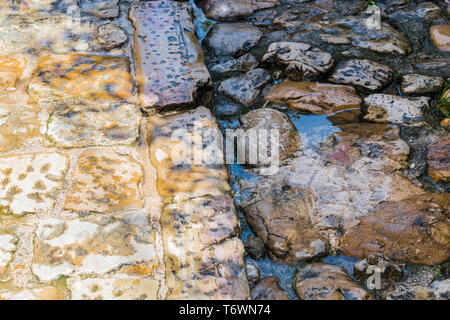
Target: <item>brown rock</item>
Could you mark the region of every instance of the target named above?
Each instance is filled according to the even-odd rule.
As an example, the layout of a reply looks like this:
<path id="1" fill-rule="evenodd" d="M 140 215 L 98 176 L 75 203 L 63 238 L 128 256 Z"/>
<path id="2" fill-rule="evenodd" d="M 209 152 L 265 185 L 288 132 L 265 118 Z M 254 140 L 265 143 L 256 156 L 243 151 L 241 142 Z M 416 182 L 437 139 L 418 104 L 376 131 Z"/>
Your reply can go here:
<path id="1" fill-rule="evenodd" d="M 295 276 L 293 284 L 294 290 L 299 299 L 304 300 L 374 300 L 374 297 L 352 280 L 344 268 L 337 266 L 318 262 L 309 265 L 299 271 Z"/>
<path id="2" fill-rule="evenodd" d="M 448 135 L 437 143 L 429 146 L 428 153 L 428 174 L 431 179 L 436 182 L 440 181 L 447 182 L 450 180 L 450 136 Z"/>
<path id="3" fill-rule="evenodd" d="M 254 237 L 249 234 L 246 239 L 245 246 L 246 251 L 253 259 L 257 260 L 262 258 L 266 255 L 265 245 L 261 238 L 257 237 Z"/>
<path id="4" fill-rule="evenodd" d="M 421 264 L 432 265 L 447 261 L 450 256 L 450 222 L 446 214 L 448 214 L 449 194 L 432 194 L 403 200 L 383 203 L 376 207 L 373 214 L 362 219 L 359 225 L 345 233 L 341 241 L 341 249 L 344 254 L 361 258 L 366 257 L 371 254 L 395 260 Z"/>
<path id="5" fill-rule="evenodd" d="M 204 0 L 200 2 L 203 9 L 207 18 L 214 20 L 226 20 L 244 17 L 250 15 L 254 12 L 260 9 L 264 9 L 273 7 L 278 5 L 280 3 L 276 0 L 261 0 L 263 1 L 255 0 Z"/>
<path id="6" fill-rule="evenodd" d="M 102 25 L 97 28 L 97 40 L 102 50 L 110 50 L 123 44 L 127 41 L 128 38 L 127 35 L 123 29 L 117 25 L 112 23 Z"/>
<path id="7" fill-rule="evenodd" d="M 405 94 L 421 94 L 432 93 L 440 91 L 443 84 L 443 78 L 439 77 L 433 77 L 425 76 L 417 74 L 410 74 L 403 76 L 401 87 L 402 92 Z"/>
<path id="8" fill-rule="evenodd" d="M 135 28 L 135 51 L 137 74 L 137 78 L 140 88 L 140 101 L 144 107 L 153 107 L 162 108 L 208 104 L 211 96 L 206 92 L 210 90 L 211 82 L 209 73 L 204 63 L 203 51 L 195 35 L 192 8 L 189 4 L 172 1 L 151 1 L 149 2 L 140 2 L 132 6 L 130 16 Z"/>
<path id="9" fill-rule="evenodd" d="M 431 39 L 436 48 L 442 51 L 449 52 L 450 52 L 450 25 L 446 24 L 442 24 L 444 25 L 436 25 L 431 27 L 430 30 Z"/>
<path id="10" fill-rule="evenodd" d="M 353 88 L 349 86 L 306 82 L 301 82 L 285 81 L 277 85 L 266 94 L 265 99 L 274 102 L 285 103 L 291 108 L 295 110 L 307 111 L 316 114 L 329 114 L 340 110 L 352 108 L 359 108 L 362 101 Z"/>
<path id="11" fill-rule="evenodd" d="M 279 278 L 275 276 L 272 276 L 261 279 L 251 291 L 251 296 L 253 300 L 290 300 L 286 294 L 280 287 Z"/>
<path id="12" fill-rule="evenodd" d="M 264 241 L 267 247 L 269 256 L 272 260 L 289 264 L 298 261 L 310 259 L 327 253 L 327 248 L 324 242 L 312 225 L 311 216 L 315 215 L 315 200 L 310 190 L 305 191 L 298 188 L 293 188 L 287 191 L 280 191 L 272 194 L 272 198 L 267 197 L 244 208 L 247 220 L 253 232 Z"/>

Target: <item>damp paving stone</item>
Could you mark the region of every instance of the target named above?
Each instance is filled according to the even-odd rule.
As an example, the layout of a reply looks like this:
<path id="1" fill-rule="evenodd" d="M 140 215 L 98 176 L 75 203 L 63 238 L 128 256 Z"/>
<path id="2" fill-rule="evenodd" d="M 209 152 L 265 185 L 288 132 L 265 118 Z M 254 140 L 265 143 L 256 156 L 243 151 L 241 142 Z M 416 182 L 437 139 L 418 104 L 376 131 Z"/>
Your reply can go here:
<path id="1" fill-rule="evenodd" d="M 14 215 L 21 215 L 25 213 L 34 213 L 41 210 L 48 210 L 53 208 L 56 202 L 56 193 L 62 189 L 62 180 L 68 168 L 68 158 L 58 153 L 38 153 L 34 154 L 29 154 L 0 157 L 0 177 L 1 181 L 0 190 L 0 205 L 2 213 L 10 213 Z"/>
<path id="2" fill-rule="evenodd" d="M 119 0 L 81 0 L 81 11 L 84 13 L 90 14 L 96 17 L 101 18 L 113 18 L 118 17 L 119 13 L 119 8 L 118 4 Z"/>
<path id="3" fill-rule="evenodd" d="M 28 92 L 32 100 L 42 102 L 60 100 L 93 101 L 94 100 L 126 100 L 132 96 L 134 84 L 129 72 L 129 61 L 122 57 L 74 54 L 70 55 L 54 55 L 44 56 L 39 59 L 37 69 L 28 87 Z"/>
<path id="4" fill-rule="evenodd" d="M 109 277 L 105 278 L 92 278 L 75 280 L 69 285 L 72 300 L 156 300 L 160 284 L 159 281 L 148 278 L 116 278 Z"/>
<path id="5" fill-rule="evenodd" d="M 42 282 L 51 282 L 62 276 L 102 276 L 127 266 L 133 266 L 144 263 L 152 269 L 156 268 L 158 264 L 155 249 L 155 236 L 150 224 L 146 213 L 129 213 L 118 216 L 94 216 L 70 220 L 52 219 L 42 219 L 39 223 L 37 228 L 32 265 L 33 274 Z"/>
<path id="6" fill-rule="evenodd" d="M 199 5 L 200 5 L 205 13 L 206 17 L 213 20 L 228 20 L 245 17 L 250 15 L 256 11 L 261 9 L 265 9 L 274 7 L 278 5 L 280 1 L 274 0 L 208 0 L 201 0 Z"/>
<path id="7" fill-rule="evenodd" d="M 426 76 L 418 74 L 408 74 L 403 76 L 401 87 L 401 91 L 405 94 L 421 94 L 434 93 L 440 91 L 443 85 L 444 79 L 440 77 L 434 77 Z"/>
<path id="8" fill-rule="evenodd" d="M 149 117 L 148 137 L 150 149 L 150 158 L 158 173 L 157 188 L 160 195 L 168 202 L 179 201 L 201 196 L 221 195 L 229 190 L 227 179 L 228 175 L 224 165 L 222 141 L 222 137 L 216 122 L 209 109 L 202 106 L 193 111 L 181 113 L 176 115 L 161 117 Z"/>
<path id="9" fill-rule="evenodd" d="M 428 151 L 428 156 L 427 160 L 428 168 L 428 174 L 431 179 L 436 182 L 440 181 L 445 182 L 450 181 L 450 164 L 449 160 L 450 156 L 450 137 L 448 134 L 438 142 L 429 146 Z"/>
<path id="10" fill-rule="evenodd" d="M 193 11 L 190 4 L 171 1 L 152 1 L 138 3 L 132 6 L 130 16 L 135 28 L 135 53 L 138 83 L 140 88 L 140 102 L 145 107 L 154 107 L 161 108 L 207 104 L 211 98 L 209 93 L 211 85 L 211 79 L 204 62 L 203 51 L 195 35 L 195 30 L 193 22 Z"/>
<path id="11" fill-rule="evenodd" d="M 102 104 L 76 105 L 61 105 L 50 115 L 47 130 L 47 138 L 54 143 L 55 146 L 67 148 L 93 146 L 110 146 L 118 144 L 124 145 L 128 145 L 136 141 L 139 135 L 139 128 L 141 117 L 141 113 L 138 107 L 130 104 L 110 103 Z"/>
<path id="12" fill-rule="evenodd" d="M 67 194 L 65 202 L 65 209 L 76 211 L 88 211 L 102 213 L 123 210 L 129 210 L 141 208 L 143 204 L 140 191 L 140 184 L 143 178 L 143 174 L 141 165 L 129 156 L 120 154 L 110 149 L 105 149 L 95 148 L 83 152 L 80 156 L 72 177 L 72 184 Z"/>

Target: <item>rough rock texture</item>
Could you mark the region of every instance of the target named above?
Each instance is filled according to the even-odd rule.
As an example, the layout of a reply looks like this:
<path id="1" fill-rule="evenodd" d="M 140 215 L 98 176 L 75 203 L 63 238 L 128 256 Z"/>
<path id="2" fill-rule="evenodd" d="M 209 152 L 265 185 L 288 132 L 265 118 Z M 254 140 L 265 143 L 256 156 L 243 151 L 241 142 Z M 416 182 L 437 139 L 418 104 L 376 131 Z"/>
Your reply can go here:
<path id="1" fill-rule="evenodd" d="M 25 58 L 19 56 L 11 55 L 2 55 L 0 58 L 0 93 L 10 90 L 15 90 L 17 81 L 20 79 L 25 68 L 27 62 Z"/>
<path id="2" fill-rule="evenodd" d="M 135 53 L 137 73 L 137 78 L 140 88 L 140 101 L 144 107 L 152 107 L 163 108 L 183 106 L 191 106 L 197 103 L 209 103 L 210 96 L 206 93 L 211 85 L 210 75 L 204 63 L 203 52 L 195 35 L 192 13 L 192 7 L 188 4 L 171 1 L 151 1 L 138 3 L 132 6 L 130 13 L 130 18 L 133 22 L 135 29 Z"/>
<path id="3" fill-rule="evenodd" d="M 374 300 L 374 297 L 352 280 L 344 268 L 337 266 L 318 262 L 309 265 L 300 270 L 295 276 L 293 284 L 294 290 L 299 299 L 304 300 Z"/>
<path id="4" fill-rule="evenodd" d="M 18 240 L 16 236 L 13 234 L 5 233 L 1 232 L 3 233 L 0 233 L 0 276 L 2 276 L 6 270 L 9 264 L 13 259 L 13 255 L 16 250 L 16 244 Z"/>
<path id="5" fill-rule="evenodd" d="M 288 296 L 283 291 L 280 287 L 279 282 L 279 278 L 275 276 L 272 276 L 261 279 L 251 291 L 251 296 L 253 300 L 289 300 Z"/>
<path id="6" fill-rule="evenodd" d="M 0 300 L 59 300 L 64 300 L 65 298 L 64 292 L 56 287 L 52 286 L 46 286 L 44 287 L 29 289 L 4 290 L 0 290 Z"/>
<path id="7" fill-rule="evenodd" d="M 402 77 L 401 89 L 402 93 L 407 94 L 421 94 L 434 93 L 440 91 L 443 84 L 444 79 L 440 77 L 433 77 L 416 74 L 409 74 Z"/>
<path id="8" fill-rule="evenodd" d="M 254 237 L 249 234 L 247 237 L 245 244 L 245 249 L 248 254 L 255 260 L 256 260 L 260 259 L 264 257 L 266 253 L 265 245 L 262 239 L 258 237 Z"/>
<path id="9" fill-rule="evenodd" d="M 87 13 L 95 16 L 99 18 L 113 18 L 119 16 L 119 8 L 118 4 L 119 0 L 81 0 L 81 10 L 83 13 Z"/>
<path id="10" fill-rule="evenodd" d="M 54 101 L 58 99 L 69 100 L 83 100 L 87 101 L 98 100 L 112 100 L 114 99 L 125 100 L 131 97 L 133 91 L 134 83 L 129 73 L 129 63 L 127 59 L 120 57 L 93 56 L 74 54 L 72 55 L 53 55 L 41 57 L 38 62 L 38 66 L 34 76 L 28 87 L 28 92 L 31 98 L 35 101 Z"/>
<path id="11" fill-rule="evenodd" d="M 450 25 L 435 25 L 430 28 L 430 31 L 431 39 L 436 48 L 442 51 L 449 52 L 450 52 Z"/>
<path id="12" fill-rule="evenodd" d="M 280 3 L 276 0 L 208 0 L 200 0 L 201 4 L 200 4 L 203 9 L 207 18 L 214 20 L 226 20 L 244 17 L 250 15 L 254 12 L 260 9 L 264 9 L 273 7 L 278 5 Z"/>
<path id="13" fill-rule="evenodd" d="M 125 145 L 133 143 L 137 140 L 139 133 L 139 126 L 141 118 L 141 113 L 137 107 L 129 104 L 111 103 L 107 104 L 83 105 L 63 105 L 57 108 L 50 116 L 47 127 L 47 136 L 57 147 L 75 147 L 98 146 L 110 146 L 116 144 L 121 144 Z"/>
<path id="14" fill-rule="evenodd" d="M 330 54 L 305 43 L 289 42 L 277 42 L 270 45 L 267 52 L 262 59 L 263 62 L 274 62 L 284 68 L 289 77 L 295 80 L 303 80 L 310 81 L 315 79 L 319 75 L 328 71 L 333 65 L 333 60 Z"/>
<path id="15" fill-rule="evenodd" d="M 241 22 L 236 22 L 234 23 L 218 23 L 213 26 L 208 33 L 204 41 L 204 45 L 212 51 L 217 56 L 236 56 L 244 53 L 256 45 L 257 45 L 263 34 L 258 28 L 253 26 L 251 23 Z"/>
<path id="16" fill-rule="evenodd" d="M 57 279 L 61 276 L 80 275 L 105 275 L 113 270 L 141 264 L 147 265 L 151 271 L 158 265 L 158 259 L 155 253 L 154 238 L 154 233 L 150 226 L 146 213 L 130 213 L 118 217 L 102 216 L 70 220 L 50 219 L 42 220 L 38 225 L 32 269 L 34 274 L 43 282 L 50 282 Z"/>
<path id="17" fill-rule="evenodd" d="M 73 183 L 68 192 L 66 197 L 65 208 L 69 210 L 80 211 L 89 211 L 101 213 L 127 209 L 137 209 L 142 207 L 142 203 L 139 185 L 143 177 L 141 165 L 129 156 L 121 155 L 116 152 L 109 149 L 89 149 L 80 156 L 73 174 Z"/>
<path id="18" fill-rule="evenodd" d="M 267 247 L 269 256 L 272 260 L 289 264 L 298 261 L 310 259 L 327 253 L 327 248 L 320 236 L 312 226 L 311 216 L 315 215 L 315 200 L 310 190 L 305 191 L 298 188 L 286 191 L 277 193 L 273 195 L 272 199 L 261 200 L 245 207 L 245 214 L 248 222 L 253 232 L 264 241 Z"/>
<path id="19" fill-rule="evenodd" d="M 424 111 L 429 107 L 429 97 L 415 97 L 407 98 L 386 94 L 373 94 L 363 99 L 367 107 L 367 111 L 363 118 L 366 120 L 376 122 L 403 123 L 417 122 L 423 120 Z"/>
<path id="20" fill-rule="evenodd" d="M 399 201 L 392 201 L 381 204 L 375 208 L 373 214 L 362 219 L 361 224 L 343 234 L 341 249 L 344 254 L 361 258 L 372 254 L 391 259 L 408 262 L 431 265 L 443 262 L 450 258 L 450 223 L 448 215 L 449 194 L 431 194 Z"/>
<path id="21" fill-rule="evenodd" d="M 251 70 L 256 68 L 259 64 L 257 60 L 252 54 L 246 54 L 238 58 L 230 60 L 226 62 L 215 65 L 210 68 L 210 71 L 214 73 L 223 74 L 231 72 L 247 72 Z"/>
<path id="22" fill-rule="evenodd" d="M 27 154 L 15 156 L 8 156 L 0 158 L 0 178 L 2 182 L 0 189 L 0 204 L 1 212 L 19 215 L 26 213 L 34 213 L 40 210 L 52 209 L 55 204 L 57 192 L 62 189 L 62 180 L 68 168 L 68 158 L 62 154 L 56 153 L 38 153 L 36 154 Z"/>
<path id="23" fill-rule="evenodd" d="M 435 144 L 429 146 L 428 153 L 428 162 L 427 160 L 428 168 L 428 174 L 431 179 L 436 182 L 441 181 L 446 182 L 450 180 L 450 161 L 449 163 L 450 155 L 450 136 L 448 135 L 441 139 L 442 140 Z"/>
<path id="24" fill-rule="evenodd" d="M 272 143 L 270 134 L 268 132 L 267 145 L 267 152 L 271 157 L 272 148 L 276 147 L 271 145 L 274 143 L 279 143 L 277 160 L 281 162 L 292 156 L 296 152 L 298 151 L 302 143 L 297 130 L 287 116 L 281 112 L 270 108 L 263 108 L 261 109 L 253 110 L 240 117 L 243 131 L 251 130 L 262 131 L 276 131 L 278 134 L 278 141 Z M 258 160 L 254 163 L 250 163 L 251 154 L 246 153 L 246 164 L 259 166 L 267 164 L 264 160 L 264 155 L 258 154 Z M 249 135 L 249 145 L 251 146 L 260 143 L 259 137 Z"/>
<path id="25" fill-rule="evenodd" d="M 103 50 L 110 50 L 116 47 L 118 47 L 125 43 L 128 39 L 127 35 L 124 30 L 120 27 L 112 23 L 108 23 L 100 26 L 97 30 L 97 41 Z"/>
<path id="26" fill-rule="evenodd" d="M 388 67 L 378 63 L 365 59 L 361 60 L 355 59 L 341 62 L 337 65 L 335 70 L 328 80 L 334 83 L 358 86 L 368 90 L 376 90 L 380 89 L 389 83 L 392 79 L 393 71 Z"/>
<path id="27" fill-rule="evenodd" d="M 360 107 L 362 101 L 353 88 L 349 86 L 306 82 L 301 82 L 285 81 L 273 87 L 265 96 L 266 100 L 274 102 L 284 103 L 294 110 L 308 111 L 314 114 L 329 114 L 340 110 Z"/>
<path id="28" fill-rule="evenodd" d="M 219 88 L 219 92 L 229 97 L 237 102 L 242 104 L 248 107 L 252 106 L 260 93 L 264 85 L 271 81 L 271 76 L 270 72 L 264 69 L 259 68 L 250 71 L 243 75 L 225 80 L 222 82 Z"/>

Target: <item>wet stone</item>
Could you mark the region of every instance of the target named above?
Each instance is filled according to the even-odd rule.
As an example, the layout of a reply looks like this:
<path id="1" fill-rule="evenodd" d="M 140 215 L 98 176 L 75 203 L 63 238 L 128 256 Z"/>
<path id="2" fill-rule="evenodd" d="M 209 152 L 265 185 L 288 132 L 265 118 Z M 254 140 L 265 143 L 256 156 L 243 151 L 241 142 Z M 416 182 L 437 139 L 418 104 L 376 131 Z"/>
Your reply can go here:
<path id="1" fill-rule="evenodd" d="M 50 116 L 47 127 L 47 138 L 58 147 L 75 147 L 98 146 L 109 146 L 117 144 L 128 145 L 136 141 L 139 135 L 139 128 L 141 117 L 141 112 L 136 106 L 128 104 L 110 103 L 103 104 L 77 105 L 63 105 L 57 108 Z"/>
<path id="2" fill-rule="evenodd" d="M 434 93 L 440 91 L 442 87 L 444 79 L 440 77 L 434 77 L 426 76 L 418 74 L 409 74 L 402 77 L 401 90 L 404 94 L 421 94 Z"/>
<path id="3" fill-rule="evenodd" d="M 8 156 L 0 158 L 0 177 L 1 181 L 0 190 L 0 204 L 1 212 L 17 215 L 21 215 L 25 213 L 34 213 L 43 210 L 48 210 L 53 208 L 56 202 L 56 195 L 62 188 L 62 180 L 68 168 L 68 160 L 66 156 L 56 153 L 37 153 L 12 156 Z"/>
<path id="4" fill-rule="evenodd" d="M 41 282 L 50 282 L 57 279 L 61 276 L 78 276 L 103 275 L 128 266 L 133 266 L 144 263 L 152 269 L 156 268 L 158 264 L 154 243 L 154 233 L 150 226 L 146 213 L 131 213 L 116 217 L 108 216 L 97 216 L 72 220 L 44 219 L 40 221 L 36 233 L 32 270 Z"/>
<path id="5" fill-rule="evenodd" d="M 428 162 L 427 160 L 428 168 L 428 174 L 431 179 L 436 182 L 440 181 L 444 182 L 448 182 L 450 179 L 450 161 L 449 163 L 450 155 L 450 136 L 448 135 L 440 140 L 438 143 L 430 145 L 428 149 Z"/>
<path id="6" fill-rule="evenodd" d="M 244 258 L 244 246 L 238 237 L 239 225 L 232 198 L 225 196 L 216 196 L 214 197 L 201 197 L 164 206 L 161 219 L 163 244 L 166 268 L 166 285 L 168 289 L 167 299 L 246 299 L 250 296 Z"/>
<path id="7" fill-rule="evenodd" d="M 101 25 L 97 30 L 97 41 L 100 46 L 103 50 L 110 50 L 114 48 L 118 47 L 125 43 L 128 39 L 127 35 L 124 30 L 120 27 L 111 23 L 107 23 L 109 24 Z"/>
<path id="8" fill-rule="evenodd" d="M 430 28 L 430 31 L 431 39 L 435 47 L 440 50 L 446 52 L 450 52 L 450 25 L 435 25 Z"/>
<path id="9" fill-rule="evenodd" d="M 64 292 L 60 289 L 56 287 L 52 286 L 44 286 L 46 287 L 41 287 L 29 289 L 2 290 L 0 290 L 0 300 L 64 300 L 65 298 Z"/>
<path id="10" fill-rule="evenodd" d="M 118 17 L 119 13 L 119 8 L 118 4 L 119 0 L 81 0 L 81 11 L 84 13 L 90 14 L 96 17 L 101 18 L 113 18 Z"/>
<path id="11" fill-rule="evenodd" d="M 247 271 L 247 277 L 250 284 L 250 285 L 254 285 L 256 282 L 260 280 L 260 271 L 258 267 L 253 265 L 248 265 L 248 263 L 246 267 Z"/>
<path id="12" fill-rule="evenodd" d="M 266 255 L 265 245 L 261 238 L 257 237 L 254 237 L 250 235 L 247 235 L 247 238 L 245 244 L 245 249 L 248 254 L 255 260 L 257 260 L 262 258 Z"/>
<path id="13" fill-rule="evenodd" d="M 242 22 L 234 22 L 232 23 L 219 23 L 214 25 L 209 31 L 204 41 L 205 47 L 209 49 L 217 56 L 237 56 L 246 52 L 258 44 L 259 40 L 262 38 L 263 34 L 259 29 L 250 23 Z"/>
<path id="14" fill-rule="evenodd" d="M 189 4 L 170 1 L 153 1 L 149 2 L 141 2 L 132 6 L 130 16 L 135 28 L 135 53 L 138 83 L 140 87 L 140 101 L 144 107 L 166 108 L 170 107 L 209 104 L 211 97 L 208 93 L 211 86 L 211 81 L 209 73 L 204 63 L 203 51 L 195 35 L 192 8 Z"/>
<path id="15" fill-rule="evenodd" d="M 14 55 L 2 55 L 0 58 L 0 94 L 6 91 L 15 90 L 17 81 L 19 81 L 26 66 L 26 60 L 22 57 Z"/>
<path id="16" fill-rule="evenodd" d="M 18 240 L 18 238 L 13 234 L 7 233 L 3 233 L 0 229 L 0 276 L 2 276 L 6 270 L 9 264 L 13 259 L 13 255 L 16 250 L 16 244 Z"/>
<path id="17" fill-rule="evenodd" d="M 229 190 L 227 179 L 228 175 L 224 165 L 222 137 L 216 122 L 209 109 L 202 106 L 192 111 L 164 117 L 150 117 L 149 122 L 149 131 L 150 158 L 158 173 L 157 188 L 160 195 L 165 198 L 166 202 L 180 201 L 202 196 L 212 196 L 221 195 Z"/>
<path id="18" fill-rule="evenodd" d="M 234 72 L 247 72 L 251 70 L 256 68 L 259 64 L 257 60 L 253 55 L 249 54 L 245 54 L 239 58 L 230 60 L 226 62 L 215 65 L 210 68 L 211 73 L 224 74 Z"/>
<path id="19" fill-rule="evenodd" d="M 77 211 L 88 211 L 102 213 L 123 210 L 129 210 L 141 208 L 143 204 L 140 191 L 140 184 L 143 178 L 143 174 L 141 165 L 129 156 L 120 154 L 110 149 L 89 149 L 81 154 L 72 177 L 73 182 L 67 194 L 65 204 L 65 209 Z"/>
<path id="20" fill-rule="evenodd" d="M 250 227 L 255 234 L 263 240 L 267 247 L 269 257 L 276 262 L 280 262 L 288 264 L 298 261 L 311 259 L 323 255 L 327 254 L 327 247 L 317 231 L 312 226 L 311 216 L 315 216 L 315 203 L 314 196 L 310 190 L 305 191 L 299 188 L 294 188 L 287 191 L 275 191 L 269 199 L 269 195 L 263 199 L 245 207 L 245 214 Z"/>
<path id="21" fill-rule="evenodd" d="M 273 88 L 265 95 L 265 99 L 272 102 L 284 103 L 294 110 L 306 111 L 315 114 L 329 114 L 340 110 L 360 107 L 362 101 L 353 87 L 340 85 L 306 82 L 302 82 L 284 81 Z"/>
<path id="22" fill-rule="evenodd" d="M 389 83 L 392 79 L 393 71 L 388 67 L 383 65 L 366 59 L 360 60 L 355 60 L 342 61 L 337 65 L 336 69 L 330 77 L 329 81 L 334 83 L 358 86 L 368 90 L 376 90 L 380 89 Z"/>
<path id="23" fill-rule="evenodd" d="M 131 97 L 133 91 L 134 83 L 129 73 L 129 63 L 127 59 L 120 57 L 94 56 L 74 54 L 72 55 L 56 55 L 44 56 L 39 59 L 37 71 L 28 87 L 28 91 L 31 98 L 38 101 L 52 101 L 60 99 L 67 100 L 83 100 L 87 101 L 98 100 L 125 100 Z"/>
<path id="24" fill-rule="evenodd" d="M 381 204 L 374 209 L 374 214 L 362 219 L 359 225 L 345 233 L 341 241 L 341 249 L 344 254 L 360 258 L 374 255 L 400 261 L 429 265 L 441 263 L 449 259 L 450 251 L 450 222 L 447 216 L 449 200 L 449 194 L 432 194 L 403 200 L 387 202 Z"/>
<path id="25" fill-rule="evenodd" d="M 429 102 L 430 98 L 426 97 L 414 97 L 408 98 L 386 94 L 373 94 L 363 99 L 367 108 L 366 114 L 364 115 L 364 119 L 369 121 L 378 122 L 401 123 L 409 123 L 423 120 L 424 111 L 429 107 Z"/>
<path id="26" fill-rule="evenodd" d="M 200 0 L 200 5 L 203 9 L 207 18 L 214 20 L 227 20 L 245 17 L 250 15 L 256 11 L 262 9 L 270 8 L 278 5 L 280 3 L 276 0 L 264 0 L 260 1 L 256 0 Z"/>
<path id="27" fill-rule="evenodd" d="M 271 44 L 263 58 L 263 62 L 274 63 L 284 68 L 287 75 L 294 80 L 299 80 L 312 81 L 319 75 L 326 72 L 332 68 L 334 62 L 330 54 L 321 50 L 318 48 L 314 48 L 310 45 L 305 43 L 289 42 L 277 42 Z"/>
<path id="28" fill-rule="evenodd" d="M 159 281 L 148 278 L 130 278 L 109 277 L 105 278 L 91 278 L 80 280 L 76 280 L 71 283 L 69 287 L 71 292 L 71 299 L 74 300 L 156 300 L 159 287 Z"/>
<path id="29" fill-rule="evenodd" d="M 270 72 L 263 69 L 259 68 L 250 71 L 243 75 L 225 80 L 222 82 L 219 88 L 219 92 L 227 96 L 235 101 L 248 107 L 252 106 L 259 95 L 264 85 L 270 82 L 272 79 Z"/>
<path id="30" fill-rule="evenodd" d="M 305 267 L 298 272 L 295 276 L 293 285 L 296 295 L 302 300 L 374 300 L 373 296 L 351 279 L 345 269 L 339 266 L 316 262 Z"/>
<path id="31" fill-rule="evenodd" d="M 251 291 L 252 300 L 289 300 L 288 296 L 284 292 L 280 287 L 279 278 L 275 276 L 272 276 L 261 279 Z"/>

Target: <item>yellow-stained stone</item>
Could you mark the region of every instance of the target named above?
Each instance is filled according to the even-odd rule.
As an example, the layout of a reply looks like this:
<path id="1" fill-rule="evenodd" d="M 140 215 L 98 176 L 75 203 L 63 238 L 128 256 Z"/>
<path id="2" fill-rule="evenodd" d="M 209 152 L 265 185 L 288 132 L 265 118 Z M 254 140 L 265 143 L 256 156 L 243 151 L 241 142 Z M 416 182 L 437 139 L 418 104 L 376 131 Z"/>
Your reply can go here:
<path id="1" fill-rule="evenodd" d="M 41 57 L 38 62 L 38 66 L 34 76 L 28 87 L 29 94 L 32 99 L 38 101 L 51 101 L 61 99 L 85 100 L 89 101 L 96 100 L 125 100 L 131 97 L 133 91 L 134 83 L 129 72 L 129 64 L 128 60 L 122 57 L 91 56 L 87 55 L 74 54 L 72 55 L 52 55 Z"/>
<path id="2" fill-rule="evenodd" d="M 74 281 L 70 286 L 72 300 L 156 300 L 159 287 L 160 286 L 159 281 L 147 278 L 91 278 L 87 279 Z"/>
<path id="3" fill-rule="evenodd" d="M 23 57 L 19 57 L 14 55 L 2 55 L 0 58 L 0 93 L 9 90 L 14 90 L 17 82 L 20 78 L 26 66 L 26 61 Z"/>
<path id="4" fill-rule="evenodd" d="M 53 142 L 58 147 L 110 146 L 117 144 L 130 144 L 137 140 L 139 133 L 139 126 L 142 114 L 136 106 L 129 104 L 123 104 L 117 103 L 113 104 L 105 103 L 104 104 L 76 105 L 63 105 L 57 108 L 51 115 L 48 122 L 47 133 L 47 138 Z"/>
<path id="5" fill-rule="evenodd" d="M 16 248 L 17 237 L 15 235 L 6 233 L 2 234 L 0 232 L 0 276 L 5 272 L 10 262 L 12 261 L 13 257 L 13 253 L 15 252 Z"/>
<path id="6" fill-rule="evenodd" d="M 161 220 L 166 272 L 166 285 L 168 289 L 168 299 L 245 299 L 249 297 L 249 291 L 245 268 L 243 244 L 238 237 L 239 229 L 239 224 L 234 208 L 233 200 L 227 196 L 213 197 L 198 198 L 170 205 L 164 207 Z"/>
<path id="7" fill-rule="evenodd" d="M 127 266 L 143 263 L 153 267 L 158 264 L 154 245 L 155 237 L 146 213 L 131 213 L 116 217 L 106 216 L 93 216 L 86 218 L 79 218 L 72 220 L 47 219 L 41 220 L 37 228 L 32 269 L 33 273 L 38 277 L 41 282 L 49 282 L 57 279 L 63 275 L 70 276 L 103 275 Z"/>
<path id="8" fill-rule="evenodd" d="M 159 194 L 164 197 L 164 202 L 180 201 L 200 196 L 215 195 L 221 195 L 230 189 L 227 180 L 227 173 L 224 167 L 222 137 L 215 120 L 208 108 L 200 107 L 193 111 L 165 117 L 150 117 L 149 122 L 149 131 L 150 158 L 158 173 L 157 185 Z"/>
<path id="9" fill-rule="evenodd" d="M 0 206 L 2 213 L 11 213 L 15 215 L 20 215 L 26 213 L 33 213 L 42 210 L 52 209 L 56 202 L 55 198 L 57 193 L 62 187 L 62 180 L 68 167 L 68 158 L 58 153 L 37 153 L 12 156 L 8 156 L 0 158 Z"/>
<path id="10" fill-rule="evenodd" d="M 30 289 L 20 289 L 5 291 L 0 291 L 0 300 L 65 300 L 64 292 L 56 287 L 52 286 L 47 286 L 45 287 L 36 288 Z"/>
<path id="11" fill-rule="evenodd" d="M 121 155 L 110 149 L 90 149 L 81 154 L 72 177 L 73 183 L 66 196 L 65 209 L 77 211 L 89 211 L 102 213 L 120 210 L 129 210 L 143 207 L 139 185 L 143 177 L 142 166 L 128 155 Z"/>

